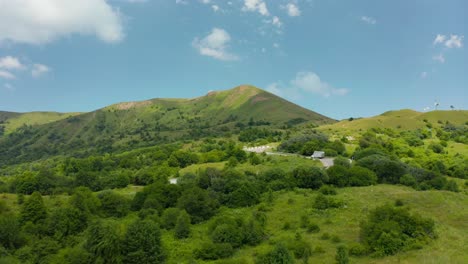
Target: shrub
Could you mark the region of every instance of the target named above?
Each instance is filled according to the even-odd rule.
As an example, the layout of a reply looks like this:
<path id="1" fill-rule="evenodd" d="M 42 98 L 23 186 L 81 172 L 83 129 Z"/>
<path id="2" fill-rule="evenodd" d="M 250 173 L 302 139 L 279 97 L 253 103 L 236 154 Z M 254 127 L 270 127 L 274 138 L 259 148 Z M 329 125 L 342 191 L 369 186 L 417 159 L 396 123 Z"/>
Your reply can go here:
<path id="1" fill-rule="evenodd" d="M 371 147 L 372 148 L 367 148 L 358 150 L 353 154 L 354 160 L 358 160 L 369 156 L 374 155 L 386 156 L 387 154 L 385 151 L 379 148 L 375 148 Z"/>
<path id="2" fill-rule="evenodd" d="M 179 215 L 177 219 L 176 226 L 175 224 L 174 236 L 179 239 L 185 238 L 189 237 L 190 233 L 190 216 L 184 211 L 182 211 Z"/>
<path id="3" fill-rule="evenodd" d="M 333 187 L 328 185 L 324 185 L 319 189 L 320 193 L 321 193 L 325 195 L 336 195 L 337 193 L 336 189 Z"/>
<path id="4" fill-rule="evenodd" d="M 101 209 L 105 216 L 123 217 L 124 216 L 128 213 L 130 208 L 130 204 L 128 200 L 123 196 L 112 191 L 104 191 L 100 193 L 99 192 L 98 197 L 101 203 Z"/>
<path id="5" fill-rule="evenodd" d="M 348 168 L 352 167 L 351 166 L 351 163 L 349 159 L 341 156 L 339 156 L 334 159 L 334 165 L 342 166 Z"/>
<path id="6" fill-rule="evenodd" d="M 207 191 L 199 188 L 195 187 L 184 191 L 182 195 L 178 200 L 178 207 L 186 210 L 190 214 L 193 223 L 198 223 L 204 220 L 211 218 L 215 213 L 219 205 L 218 202 L 210 197 L 209 196 Z"/>
<path id="7" fill-rule="evenodd" d="M 310 221 L 309 223 L 309 217 L 306 215 L 301 215 L 300 222 L 300 223 L 301 228 L 305 228 L 309 225 Z"/>
<path id="8" fill-rule="evenodd" d="M 406 173 L 406 165 L 399 161 L 393 160 L 388 157 L 380 155 L 371 155 L 357 161 L 356 164 L 362 167 L 368 168 L 377 174 L 380 183 L 386 183 L 395 184 L 399 183 L 399 178 Z"/>
<path id="9" fill-rule="evenodd" d="M 230 224 L 222 224 L 217 226 L 214 230 L 211 235 L 213 242 L 218 243 L 227 243 L 231 244 L 234 248 L 241 246 L 243 241 L 243 234 L 241 229 L 237 226 Z"/>
<path id="10" fill-rule="evenodd" d="M 329 168 L 328 167 L 327 173 L 329 177 L 329 179 L 328 183 L 334 185 L 338 187 L 344 187 L 349 185 L 349 179 L 348 168 L 337 164 L 334 165 Z"/>
<path id="11" fill-rule="evenodd" d="M 400 199 L 396 199 L 395 202 L 395 206 L 399 206 L 397 207 L 402 206 L 404 205 L 404 204 L 402 200 Z"/>
<path id="12" fill-rule="evenodd" d="M 341 238 L 339 236 L 335 235 L 334 234 L 331 238 L 331 241 L 334 243 L 340 243 L 341 242 Z"/>
<path id="13" fill-rule="evenodd" d="M 431 143 L 428 147 L 435 153 L 442 153 L 444 149 L 444 148 L 441 144 L 435 143 Z"/>
<path id="14" fill-rule="evenodd" d="M 337 264 L 347 264 L 349 263 L 348 250 L 343 246 L 338 246 L 335 258 Z"/>
<path id="15" fill-rule="evenodd" d="M 422 243 L 435 236 L 434 229 L 434 220 L 427 219 L 415 214 L 411 215 L 405 208 L 386 205 L 377 208 L 370 212 L 368 219 L 361 224 L 361 232 L 360 236 L 363 243 L 369 251 L 377 255 L 392 255 L 405 250 L 410 249 L 417 243 Z"/>
<path id="16" fill-rule="evenodd" d="M 377 183 L 377 175 L 372 171 L 366 168 L 358 166 L 354 166 L 348 170 L 349 178 L 349 185 L 352 186 L 367 186 L 372 185 Z"/>
<path id="17" fill-rule="evenodd" d="M 321 193 L 319 193 L 316 197 L 313 204 L 313 208 L 320 210 L 324 210 L 330 208 L 337 208 L 341 207 L 343 203 L 331 197 L 328 197 L 324 195 Z"/>
<path id="18" fill-rule="evenodd" d="M 313 252 L 319 254 L 324 253 L 326 252 L 324 248 L 322 246 L 318 245 L 314 248 Z"/>
<path id="19" fill-rule="evenodd" d="M 444 189 L 450 191 L 455 192 L 459 192 L 459 190 L 458 186 L 456 182 L 452 180 L 448 180 L 450 181 L 447 181 L 444 187 Z"/>
<path id="20" fill-rule="evenodd" d="M 231 257 L 234 252 L 234 250 L 232 246 L 228 243 L 217 244 L 215 243 L 210 242 L 206 242 L 202 244 L 202 246 L 194 251 L 194 254 L 196 258 L 206 260 L 214 260 Z"/>
<path id="21" fill-rule="evenodd" d="M 320 232 L 320 228 L 317 224 L 313 223 L 310 223 L 307 227 L 307 232 L 310 233 L 316 233 Z"/>
<path id="22" fill-rule="evenodd" d="M 9 249 L 15 249 L 20 247 L 26 242 L 23 236 L 19 222 L 17 218 L 13 216 L 5 214 L 1 214 L 0 217 L 0 246 Z"/>
<path id="23" fill-rule="evenodd" d="M 413 187 L 416 186 L 417 183 L 415 178 L 410 174 L 404 174 L 400 179 L 400 184 L 407 186 Z"/>
<path id="24" fill-rule="evenodd" d="M 298 238 L 300 239 L 296 239 L 288 244 L 288 249 L 293 253 L 294 257 L 299 259 L 304 258 L 308 258 L 311 254 L 311 248 L 310 244 L 303 240 L 304 239 Z"/>
<path id="25" fill-rule="evenodd" d="M 140 263 L 160 263 L 164 261 L 165 256 L 161 242 L 161 234 L 158 225 L 152 221 L 148 220 L 143 220 L 137 219 L 128 225 L 128 227 L 122 246 L 123 263 L 135 264 Z"/>
<path id="26" fill-rule="evenodd" d="M 257 264 L 271 264 L 275 263 L 282 264 L 293 264 L 294 260 L 289 251 L 282 243 L 276 245 L 274 249 L 265 255 L 259 256 L 255 262 Z"/>
<path id="27" fill-rule="evenodd" d="M 258 222 L 253 220 L 249 220 L 243 227 L 242 225 L 243 239 L 243 244 L 247 244 L 253 246 L 259 244 L 262 240 L 264 236 L 264 231 L 262 225 Z"/>
<path id="28" fill-rule="evenodd" d="M 328 181 L 328 177 L 326 173 L 322 170 L 320 168 L 307 166 L 302 166 L 293 170 L 293 176 L 295 179 L 298 187 L 303 188 L 319 189 L 322 185 Z"/>
<path id="29" fill-rule="evenodd" d="M 338 152 L 333 149 L 327 148 L 325 148 L 324 151 L 326 156 L 329 157 L 334 157 L 338 156 Z"/>
<path id="30" fill-rule="evenodd" d="M 162 228 L 168 229 L 172 229 L 176 226 L 177 220 L 182 210 L 178 208 L 167 208 L 163 213 L 161 217 L 161 224 Z"/>
<path id="31" fill-rule="evenodd" d="M 40 221 L 45 219 L 47 216 L 47 210 L 43 201 L 42 197 L 39 192 L 34 192 L 25 202 L 22 206 L 20 214 L 20 222 L 23 223 L 30 221 L 33 223 L 36 223 Z"/>
<path id="32" fill-rule="evenodd" d="M 331 239 L 330 238 L 330 234 L 328 233 L 323 233 L 321 237 L 320 238 L 320 239 L 325 240 Z"/>
<path id="33" fill-rule="evenodd" d="M 363 245 L 358 243 L 354 243 L 349 246 L 349 254 L 352 256 L 363 256 L 367 254 L 368 254 L 366 247 Z"/>

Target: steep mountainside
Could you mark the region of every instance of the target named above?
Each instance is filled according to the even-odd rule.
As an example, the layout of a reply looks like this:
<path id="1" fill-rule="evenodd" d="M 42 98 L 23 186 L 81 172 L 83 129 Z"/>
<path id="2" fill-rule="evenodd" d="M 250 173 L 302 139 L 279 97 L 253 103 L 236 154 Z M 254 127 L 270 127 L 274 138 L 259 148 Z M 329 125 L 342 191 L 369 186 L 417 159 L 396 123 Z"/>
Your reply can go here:
<path id="1" fill-rule="evenodd" d="M 318 125 L 329 124 L 336 121 L 301 107 L 260 89 L 250 86 L 240 86 L 230 90 L 211 92 L 204 96 L 192 99 L 155 99 L 139 102 L 130 102 L 115 104 L 93 112 L 68 117 L 58 121 L 37 126 L 28 127 L 24 126 L 0 140 L 0 165 L 33 160 L 49 156 L 66 154 L 80 154 L 85 155 L 96 152 L 108 152 L 112 150 L 146 146 L 184 139 L 194 139 L 208 136 L 221 135 L 225 136 L 249 126 L 268 126 L 276 129 L 308 122 Z"/>
<path id="2" fill-rule="evenodd" d="M 445 111 L 441 110 L 428 112 L 423 113 L 408 109 L 402 109 L 404 110 L 393 111 L 389 111 L 377 116 L 351 120 L 345 120 L 329 125 L 322 126 L 321 129 L 344 130 L 366 130 L 372 128 L 386 128 L 408 130 L 416 129 L 426 127 L 428 122 L 435 126 L 440 126 L 445 124 L 448 122 L 454 125 L 462 125 L 468 122 L 468 110 L 455 110 Z"/>

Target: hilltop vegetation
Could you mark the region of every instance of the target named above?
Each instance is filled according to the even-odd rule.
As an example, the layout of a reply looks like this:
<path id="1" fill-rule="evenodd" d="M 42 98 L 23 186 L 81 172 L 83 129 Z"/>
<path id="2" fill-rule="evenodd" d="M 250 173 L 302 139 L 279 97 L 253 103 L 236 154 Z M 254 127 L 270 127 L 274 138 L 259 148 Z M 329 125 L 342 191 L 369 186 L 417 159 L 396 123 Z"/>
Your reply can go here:
<path id="1" fill-rule="evenodd" d="M 412 130 L 425 128 L 428 122 L 437 127 L 443 126 L 447 123 L 457 126 L 464 125 L 468 120 L 468 111 L 464 110 L 455 110 L 445 111 L 441 110 L 421 113 L 410 109 L 405 109 L 403 110 L 386 112 L 380 115 L 368 118 L 358 118 L 360 119 L 351 118 L 329 125 L 322 126 L 321 129 L 325 130 L 342 131 L 365 131 L 372 128 L 380 128 L 384 129 L 386 128 L 400 130 Z"/>
<path id="2" fill-rule="evenodd" d="M 116 104 L 97 111 L 38 126 L 23 126 L 2 139 L 0 158 L 0 251 L 0 263 L 306 263 L 394 263 L 465 263 L 468 259 L 466 248 L 468 233 L 468 196 L 468 125 L 465 120 L 454 118 L 439 122 L 440 114 L 422 121 L 424 126 L 409 130 L 399 128 L 337 129 L 316 126 L 334 121 L 287 102 L 280 98 L 252 87 L 239 87 L 232 90 L 212 93 L 196 99 L 156 99 L 142 102 Z M 325 169 L 320 162 L 309 158 L 312 152 L 323 150 L 328 157 L 335 157 L 333 166 Z M 383 116 L 410 120 L 421 117 L 419 112 L 387 112 Z M 243 146 L 267 145 L 274 155 L 245 152 Z"/>
<path id="3" fill-rule="evenodd" d="M 46 112 L 38 112 L 22 113 L 6 112 L 0 111 L 0 138 L 3 136 L 13 132 L 19 128 L 23 126 L 33 126 L 45 124 L 53 122 L 74 116 L 80 113 L 68 113 Z"/>

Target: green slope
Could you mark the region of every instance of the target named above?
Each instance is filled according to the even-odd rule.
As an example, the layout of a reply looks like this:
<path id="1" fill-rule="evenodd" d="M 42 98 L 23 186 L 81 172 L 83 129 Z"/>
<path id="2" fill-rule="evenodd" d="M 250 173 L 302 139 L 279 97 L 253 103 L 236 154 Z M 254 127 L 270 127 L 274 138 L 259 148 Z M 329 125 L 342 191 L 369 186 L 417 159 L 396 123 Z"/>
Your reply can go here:
<path id="1" fill-rule="evenodd" d="M 468 110 L 442 111 L 442 110 L 427 112 L 423 113 L 408 109 L 404 109 L 402 110 L 386 112 L 377 116 L 366 118 L 356 119 L 351 121 L 345 120 L 329 125 L 322 126 L 321 129 L 342 130 L 350 130 L 354 131 L 361 130 L 366 130 L 372 128 L 386 128 L 408 130 L 416 129 L 425 127 L 427 125 L 426 121 L 435 126 L 439 126 L 444 124 L 447 122 L 457 125 L 465 124 L 468 120 Z"/>
<path id="2" fill-rule="evenodd" d="M 54 122 L 28 128 L 23 127 L 16 132 L 0 140 L 0 164 L 15 162 L 28 161 L 49 156 L 78 153 L 85 155 L 95 152 L 107 152 L 118 149 L 139 147 L 185 139 L 194 139 L 208 136 L 221 135 L 225 136 L 253 123 L 255 125 L 267 125 L 271 128 L 280 128 L 291 122 L 298 123 L 310 122 L 318 125 L 336 122 L 329 118 L 296 105 L 272 94 L 252 86 L 243 85 L 226 91 L 211 92 L 204 96 L 191 99 L 155 99 L 138 102 L 128 102 L 112 105 L 96 111 L 70 117 Z"/>
<path id="3" fill-rule="evenodd" d="M 418 250 L 412 250 L 391 256 L 377 258 L 369 257 L 350 257 L 350 263 L 466 263 L 468 256 L 466 246 L 468 242 L 467 223 L 468 211 L 463 207 L 468 201 L 466 194 L 438 191 L 417 191 L 407 187 L 387 185 L 378 185 L 365 187 L 351 187 L 339 189 L 335 198 L 346 202 L 346 207 L 337 209 L 330 209 L 324 212 L 315 211 L 312 207 L 312 202 L 318 191 L 302 189 L 288 192 L 284 191 L 275 193 L 273 205 L 267 207 L 266 213 L 267 221 L 266 230 L 268 239 L 257 246 L 247 246 L 240 249 L 232 258 L 219 261 L 197 261 L 197 263 L 254 263 L 256 256 L 266 253 L 273 248 L 276 243 L 290 243 L 296 239 L 296 234 L 300 234 L 304 241 L 310 244 L 313 250 L 319 247 L 324 251 L 319 253 L 314 251 L 311 255 L 308 263 L 335 263 L 336 246 L 341 245 L 349 246 L 359 241 L 360 222 L 366 218 L 369 211 L 378 206 L 388 203 L 393 204 L 395 200 L 399 199 L 414 212 L 418 213 L 435 221 L 438 238 Z M 163 240 L 169 250 L 169 263 L 183 263 L 192 256 L 192 251 L 197 249 L 208 232 L 209 222 L 193 226 L 193 234 L 190 238 L 183 240 L 174 239 L 172 232 L 163 232 Z M 223 209 L 220 214 L 228 216 L 250 215 L 259 207 L 266 208 L 264 204 L 253 208 Z M 308 216 L 310 222 L 319 225 L 321 231 L 317 233 L 308 233 L 300 224 L 302 215 Z M 341 242 L 321 238 L 324 233 L 339 237 Z M 289 223 L 289 229 L 284 229 L 285 223 Z M 295 263 L 304 263 L 298 258 Z"/>
<path id="4" fill-rule="evenodd" d="M 77 115 L 80 113 L 69 113 L 47 112 L 36 112 L 20 113 L 6 112 L 0 111 L 0 123 L 4 128 L 5 134 L 9 134 L 18 128 L 24 125 L 40 125 L 53 122 L 70 117 L 71 116 Z"/>

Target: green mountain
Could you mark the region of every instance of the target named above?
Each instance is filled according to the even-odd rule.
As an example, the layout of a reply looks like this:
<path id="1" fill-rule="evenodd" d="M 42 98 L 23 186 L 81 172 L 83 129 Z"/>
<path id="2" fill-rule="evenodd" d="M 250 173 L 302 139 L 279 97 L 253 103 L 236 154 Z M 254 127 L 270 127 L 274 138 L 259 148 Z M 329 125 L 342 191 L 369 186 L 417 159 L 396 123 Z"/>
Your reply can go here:
<path id="1" fill-rule="evenodd" d="M 340 131 L 343 130 L 352 130 L 350 131 L 366 130 L 372 128 L 388 128 L 402 130 L 412 130 L 426 127 L 429 123 L 435 126 L 439 126 L 444 125 L 448 122 L 454 125 L 462 125 L 468 122 L 468 110 L 440 110 L 423 113 L 408 109 L 402 109 L 404 110 L 389 111 L 377 116 L 366 118 L 343 120 L 333 124 L 322 126 L 321 129 L 328 129 Z"/>
<path id="2" fill-rule="evenodd" d="M 258 126 L 267 126 L 273 129 L 278 129 L 308 122 L 316 125 L 331 124 L 334 120 L 289 102 L 277 96 L 252 86 L 243 85 L 226 91 L 215 91 L 201 97 L 190 99 L 155 99 L 138 102 L 128 102 L 112 105 L 93 112 L 69 116 L 57 121 L 33 126 L 22 126 L 0 140 L 0 165 L 34 160 L 50 156 L 65 154 L 79 154 L 86 155 L 97 152 L 102 153 L 120 149 L 126 149 L 141 147 L 187 139 L 195 139 L 210 136 L 228 136 L 247 127 Z M 11 114 L 10 120 L 22 117 Z"/>

